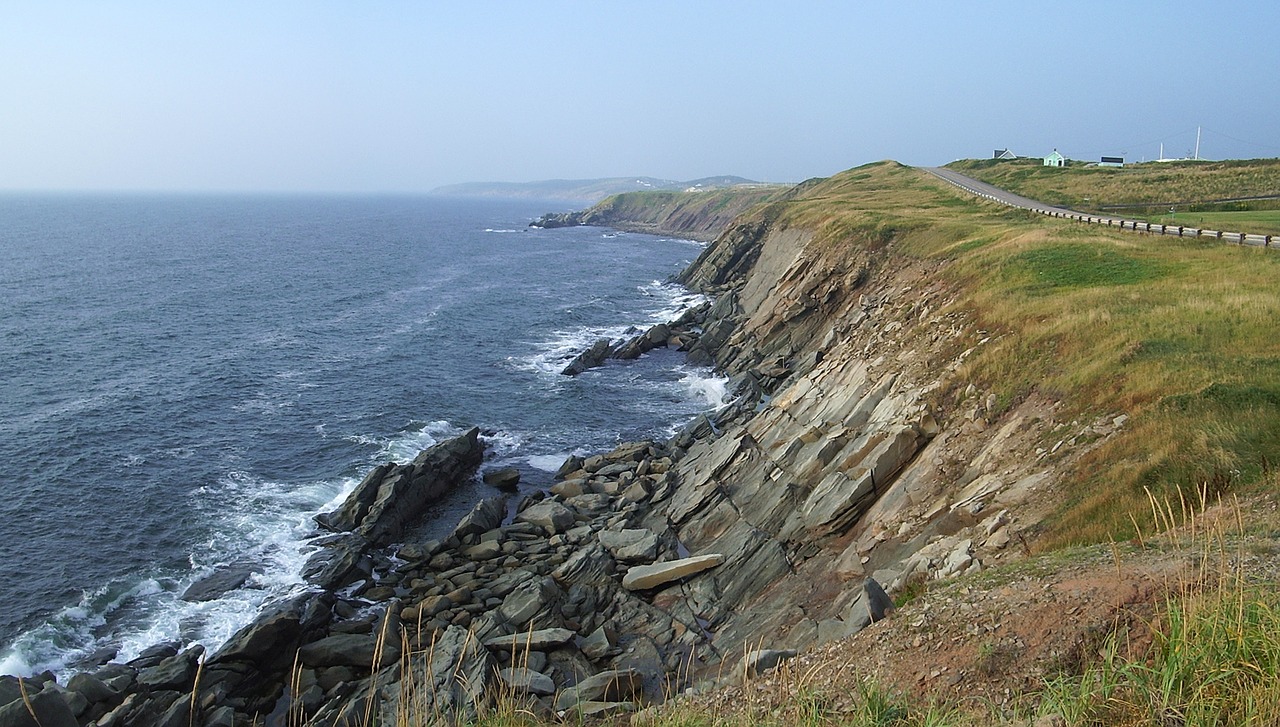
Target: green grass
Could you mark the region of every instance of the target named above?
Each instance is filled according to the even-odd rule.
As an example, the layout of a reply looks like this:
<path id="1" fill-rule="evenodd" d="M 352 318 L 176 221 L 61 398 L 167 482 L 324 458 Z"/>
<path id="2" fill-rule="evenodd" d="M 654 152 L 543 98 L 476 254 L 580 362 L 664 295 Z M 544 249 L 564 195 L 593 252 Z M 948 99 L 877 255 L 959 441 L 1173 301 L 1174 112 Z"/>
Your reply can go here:
<path id="1" fill-rule="evenodd" d="M 1161 266 L 1152 260 L 1124 254 L 1112 247 L 1093 244 L 1071 243 L 1040 247 L 1012 256 L 1010 263 L 1015 275 L 1027 279 L 1026 287 L 1032 291 L 1048 293 L 1056 289 L 1127 285 L 1155 279 L 1161 275 Z"/>
<path id="2" fill-rule="evenodd" d="M 990 160 L 962 160 L 946 166 L 991 184 L 1039 200 L 1086 210 L 1098 209 L 1106 205 L 1146 205 L 1193 202 L 1280 194 L 1280 159 L 1233 160 L 1217 162 L 1187 162 L 1134 164 L 1121 168 L 1092 167 L 1077 165 L 1061 168 L 1044 167 L 1038 158 L 997 162 Z"/>
<path id="3" fill-rule="evenodd" d="M 1207 229 L 1254 234 L 1269 234 L 1280 235 L 1280 210 L 1255 210 L 1251 211 L 1216 212 L 1197 212 L 1166 214 L 1153 216 L 1137 216 L 1137 218 L 1160 224 L 1190 226 Z"/>

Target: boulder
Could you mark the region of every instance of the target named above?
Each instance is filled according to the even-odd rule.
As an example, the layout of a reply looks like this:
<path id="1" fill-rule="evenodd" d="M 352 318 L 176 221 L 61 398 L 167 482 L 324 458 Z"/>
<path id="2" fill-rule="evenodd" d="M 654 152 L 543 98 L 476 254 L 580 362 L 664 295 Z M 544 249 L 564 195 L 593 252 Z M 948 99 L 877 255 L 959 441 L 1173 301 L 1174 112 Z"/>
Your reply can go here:
<path id="1" fill-rule="evenodd" d="M 86 673 L 78 673 L 71 677 L 67 684 L 67 689 L 81 694 L 89 703 L 110 702 L 120 697 L 120 692 L 106 684 L 103 680 L 92 674 Z"/>
<path id="2" fill-rule="evenodd" d="M 763 649 L 750 652 L 745 656 L 742 664 L 744 677 L 756 676 L 776 667 L 784 661 L 796 657 L 798 652 L 792 649 L 781 650 L 775 649 Z"/>
<path id="3" fill-rule="evenodd" d="M 477 503 L 467 515 L 462 518 L 452 534 L 460 540 L 468 536 L 483 533 L 498 527 L 506 515 L 506 496 L 496 496 L 483 499 Z"/>
<path id="4" fill-rule="evenodd" d="M 599 542 L 620 562 L 629 564 L 650 563 L 657 557 L 658 547 L 658 535 L 646 529 L 624 529 L 619 531 L 611 531 L 603 530 L 598 533 Z"/>
<path id="5" fill-rule="evenodd" d="M 544 651 L 550 648 L 563 645 L 574 639 L 576 635 L 572 630 L 561 628 L 548 628 L 495 637 L 486 640 L 484 644 L 487 648 L 508 651 Z"/>
<path id="6" fill-rule="evenodd" d="M 279 659 L 289 659 L 303 630 L 304 621 L 310 622 L 313 609 L 309 608 L 317 597 L 312 594 L 303 594 L 272 606 L 234 634 L 209 660 L 214 663 L 243 662 L 254 664 Z"/>
<path id="7" fill-rule="evenodd" d="M 298 652 L 299 659 L 305 665 L 311 667 L 322 667 L 345 666 L 369 669 L 374 665 L 374 660 L 378 647 L 378 637 L 374 634 L 334 634 L 302 646 Z M 399 639 L 387 638 L 384 644 L 377 667 L 381 668 L 396 663 L 399 657 Z"/>
<path id="8" fill-rule="evenodd" d="M 80 727 L 74 712 L 65 698 L 55 690 L 49 689 L 29 694 L 26 701 L 20 698 L 0 708 L 0 727 Z"/>
<path id="9" fill-rule="evenodd" d="M 193 602 L 201 602 L 213 600 L 227 593 L 243 586 L 258 570 L 252 566 L 245 564 L 234 564 L 217 569 L 209 575 L 199 579 L 191 584 L 181 596 L 182 600 Z"/>
<path id="10" fill-rule="evenodd" d="M 632 699 L 643 689 L 643 676 L 639 671 L 631 669 L 605 671 L 582 680 L 572 687 L 561 692 L 555 704 L 557 710 L 572 710 L 584 703 L 602 701 L 617 702 Z"/>
<path id="11" fill-rule="evenodd" d="M 327 590 L 335 590 L 361 579 L 369 577 L 372 569 L 372 563 L 366 555 L 370 545 L 364 539 L 351 533 L 329 543 L 309 557 L 302 570 L 302 576 L 309 582 Z"/>
<path id="12" fill-rule="evenodd" d="M 174 689 L 181 691 L 190 687 L 199 666 L 200 657 L 204 654 L 204 646 L 197 645 L 179 654 L 165 659 L 156 666 L 142 669 L 138 672 L 137 683 L 141 688 L 151 691 Z"/>
<path id="13" fill-rule="evenodd" d="M 522 667 L 500 669 L 498 673 L 499 680 L 509 689 L 520 694 L 532 694 L 538 696 L 547 696 L 555 693 L 556 689 L 555 685 L 551 678 L 534 670 Z"/>
<path id="14" fill-rule="evenodd" d="M 699 573 L 719 565 L 725 560 L 725 556 L 720 554 L 709 554 L 630 568 L 621 582 L 624 588 L 635 591 L 651 589 L 679 579 Z"/>
<path id="15" fill-rule="evenodd" d="M 553 607 L 560 590 L 550 578 L 535 579 L 524 582 L 509 593 L 498 608 L 498 615 L 507 622 L 517 627 L 523 626 L 540 613 L 549 610 Z"/>
<path id="16" fill-rule="evenodd" d="M 520 481 L 521 476 L 519 470 L 513 466 L 486 470 L 482 475 L 482 479 L 484 483 L 505 491 L 515 491 Z"/>
<path id="17" fill-rule="evenodd" d="M 893 601 L 878 582 L 873 578 L 867 578 L 863 585 L 868 611 L 871 621 L 875 622 L 883 619 L 896 608 Z"/>
<path id="18" fill-rule="evenodd" d="M 340 531 L 354 531 L 374 545 L 386 546 L 402 535 L 406 526 L 419 518 L 429 504 L 437 501 L 469 476 L 481 462 L 485 445 L 479 440 L 479 428 L 474 428 L 464 434 L 438 443 L 422 451 L 411 463 L 402 465 L 388 464 L 380 465 L 352 492 L 337 511 L 316 516 L 316 521 L 329 529 Z"/>
<path id="19" fill-rule="evenodd" d="M 575 519 L 573 512 L 562 504 L 553 500 L 544 500 L 526 508 L 515 517 L 516 521 L 529 523 L 540 526 L 547 535 L 554 535 L 566 530 L 574 525 Z"/>
<path id="20" fill-rule="evenodd" d="M 589 369 L 602 365 L 609 356 L 612 349 L 609 339 L 601 338 L 594 342 L 591 347 L 577 356 L 562 370 L 562 374 L 568 376 L 575 376 L 584 372 Z"/>

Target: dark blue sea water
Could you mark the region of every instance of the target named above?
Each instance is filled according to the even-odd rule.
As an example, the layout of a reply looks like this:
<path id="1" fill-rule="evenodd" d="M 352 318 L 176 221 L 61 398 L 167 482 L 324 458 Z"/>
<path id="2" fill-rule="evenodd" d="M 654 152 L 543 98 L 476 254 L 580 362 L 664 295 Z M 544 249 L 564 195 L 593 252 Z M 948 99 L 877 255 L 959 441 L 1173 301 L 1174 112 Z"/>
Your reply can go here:
<path id="1" fill-rule="evenodd" d="M 378 461 L 411 459 L 424 446 L 476 424 L 488 433 L 490 465 L 515 464 L 526 474 L 526 488 L 543 484 L 568 453 L 602 449 L 624 440 L 667 435 L 690 417 L 718 403 L 724 385 L 708 371 L 687 368 L 675 352 L 657 352 L 635 363 L 615 363 L 572 379 L 558 375 L 566 359 L 595 338 L 672 317 L 697 298 L 664 281 L 700 252 L 696 243 L 589 228 L 527 230 L 527 220 L 553 208 L 543 204 L 406 198 L 62 196 L 0 196 L 0 659 L 0 674 L 70 669 L 95 649 L 117 649 L 122 660 L 155 642 L 178 639 L 215 648 L 269 600 L 298 588 L 314 513 L 330 508 Z M 249 563 L 258 572 L 245 587 L 209 603 L 187 603 L 177 598 L 189 583 L 222 564 Z M 452 522 L 483 490 L 475 483 L 459 493 L 441 517 Z"/>

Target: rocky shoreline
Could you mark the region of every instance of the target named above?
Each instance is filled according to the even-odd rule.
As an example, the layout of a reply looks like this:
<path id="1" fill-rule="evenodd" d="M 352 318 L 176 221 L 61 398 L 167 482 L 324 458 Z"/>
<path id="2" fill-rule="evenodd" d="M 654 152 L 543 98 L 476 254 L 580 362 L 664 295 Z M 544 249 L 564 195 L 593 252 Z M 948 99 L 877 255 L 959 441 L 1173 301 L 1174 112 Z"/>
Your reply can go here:
<path id="1" fill-rule="evenodd" d="M 360 724 L 370 708 L 388 724 L 413 694 L 415 709 L 465 719 L 494 691 L 517 695 L 540 713 L 597 716 L 632 710 L 638 703 L 662 700 L 678 675 L 687 682 L 693 666 L 720 662 L 698 610 L 681 592 L 682 582 L 723 562 L 723 553 L 688 553 L 672 530 L 646 522 L 651 504 L 670 499 L 676 486 L 675 463 L 698 438 L 709 435 L 743 412 L 740 405 L 697 420 L 669 442 L 631 442 L 599 455 L 566 460 L 549 489 L 512 501 L 513 472 L 484 472 L 497 494 L 480 501 L 442 541 L 402 542 L 404 533 L 428 507 L 478 472 L 485 446 L 476 429 L 423 450 L 412 462 L 374 467 L 337 510 L 317 516 L 319 550 L 303 568 L 310 590 L 269 607 L 210 655 L 201 646 L 157 645 L 125 664 L 108 663 L 58 684 L 51 672 L 26 679 L 0 677 L 0 725 L 139 725 Z M 612 359 L 633 359 L 656 347 L 681 348 L 697 360 L 712 360 L 698 334 L 712 306 L 708 304 L 638 334 L 594 357 L 587 351 L 565 369 L 569 375 Z M 194 584 L 188 595 L 199 600 L 236 587 L 245 576 L 232 568 Z"/>
<path id="2" fill-rule="evenodd" d="M 786 201 L 829 192 L 817 181 L 721 226 L 709 208 L 672 224 L 721 232 L 677 281 L 715 301 L 620 343 L 604 340 L 566 367 L 566 375 L 663 346 L 685 350 L 691 363 L 712 365 L 729 376 L 734 403 L 694 420 L 668 442 L 627 442 L 608 452 L 566 461 L 548 490 L 522 497 L 508 494 L 513 473 L 485 472 L 495 489 L 440 540 L 405 543 L 404 528 L 432 496 L 476 475 L 483 440 L 474 431 L 426 450 L 411 463 L 376 467 L 341 508 L 318 518 L 325 546 L 305 570 L 314 588 L 266 611 L 212 655 L 160 645 L 128 664 L 109 664 L 58 685 L 47 675 L 23 681 L 0 677 L 0 727 L 10 724 L 85 725 L 373 724 L 402 712 L 465 719 L 495 693 L 521 700 L 534 714 L 601 716 L 634 710 L 687 688 L 767 669 L 800 651 L 853 634 L 892 609 L 890 596 L 1019 555 L 1016 546 L 1044 515 L 1058 471 L 1124 426 L 1125 416 L 1109 415 L 1092 422 L 1059 421 L 1055 403 L 1036 398 L 1003 404 L 959 375 L 970 355 L 993 339 L 961 310 L 940 269 L 946 262 L 897 254 L 891 232 L 837 246 L 783 214 Z"/>

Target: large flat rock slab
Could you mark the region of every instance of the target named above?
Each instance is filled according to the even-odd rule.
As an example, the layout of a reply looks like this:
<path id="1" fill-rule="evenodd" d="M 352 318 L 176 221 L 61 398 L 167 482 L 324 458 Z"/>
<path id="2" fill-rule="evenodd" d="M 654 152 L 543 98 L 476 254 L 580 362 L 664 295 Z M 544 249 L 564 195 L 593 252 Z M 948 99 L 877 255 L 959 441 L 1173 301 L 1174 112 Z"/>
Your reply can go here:
<path id="1" fill-rule="evenodd" d="M 623 579 L 622 586 L 630 590 L 648 590 L 682 578 L 696 574 L 719 565 L 726 559 L 721 553 L 698 556 L 630 568 Z"/>

